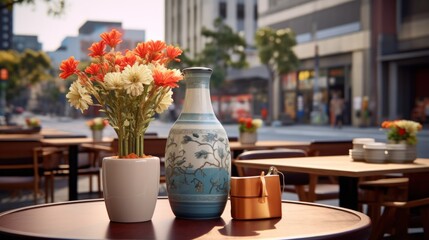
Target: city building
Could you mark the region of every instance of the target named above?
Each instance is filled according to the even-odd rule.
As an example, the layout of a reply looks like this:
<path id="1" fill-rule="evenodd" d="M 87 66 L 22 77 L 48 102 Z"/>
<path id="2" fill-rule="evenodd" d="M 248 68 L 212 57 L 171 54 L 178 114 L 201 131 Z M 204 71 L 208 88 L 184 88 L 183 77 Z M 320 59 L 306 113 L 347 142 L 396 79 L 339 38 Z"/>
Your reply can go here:
<path id="1" fill-rule="evenodd" d="M 7 8 L 0 7 L 0 27 L 1 25 L 0 32 L 0 50 L 7 50 L 11 48 L 12 47 L 13 29 L 13 11 Z M 0 3 L 2 5 L 5 3 Z"/>
<path id="2" fill-rule="evenodd" d="M 100 34 L 114 28 L 122 33 L 122 42 L 116 50 L 123 51 L 134 48 L 139 42 L 145 41 L 145 30 L 137 30 L 123 29 L 121 22 L 88 21 L 87 20 L 79 29 L 79 34 L 76 36 L 67 36 L 62 42 L 60 47 L 56 50 L 48 53 L 48 54 L 52 60 L 54 67 L 59 65 L 62 61 L 72 56 L 81 61 L 89 61 L 88 50 L 92 43 L 100 40 Z"/>
<path id="3" fill-rule="evenodd" d="M 266 86 L 262 80 L 267 78 L 269 72 L 252 68 L 259 65 L 254 47 L 254 37 L 257 27 L 257 9 L 256 0 L 192 0 L 188 1 L 178 0 L 165 0 L 165 41 L 169 44 L 176 44 L 186 51 L 187 56 L 194 57 L 203 50 L 207 41 L 201 33 L 202 28 L 213 29 L 215 20 L 220 18 L 234 31 L 240 34 L 245 40 L 248 46 L 246 50 L 250 67 L 247 71 L 243 71 L 230 69 L 226 80 L 226 84 L 222 91 L 222 96 L 216 96 L 212 98 L 214 108 L 221 120 L 226 121 L 234 121 L 240 116 L 244 115 L 248 116 L 254 114 L 256 108 L 262 108 L 263 104 L 258 98 L 261 97 L 261 92 L 266 92 Z M 258 103 L 260 103 L 258 107 L 253 106 Z M 217 105 L 221 103 L 220 107 Z"/>
<path id="4" fill-rule="evenodd" d="M 26 49 L 31 49 L 37 51 L 43 50 L 42 49 L 42 45 L 38 40 L 38 36 L 34 35 L 13 35 L 12 48 L 13 49 L 19 52 L 22 52 Z"/>
<path id="5" fill-rule="evenodd" d="M 344 123 L 359 126 L 379 123 L 383 120 L 403 118 L 428 121 L 429 111 L 429 60 L 429 2 L 424 0 L 333 0 L 329 1 L 317 0 L 295 0 L 291 1 L 269 0 L 258 0 L 258 27 L 267 26 L 275 29 L 290 28 L 295 32 L 297 43 L 295 51 L 301 62 L 298 71 L 283 76 L 279 87 L 282 92 L 279 104 L 280 112 L 295 122 L 326 124 L 333 121 L 333 117 L 330 113 L 330 101 L 334 95 L 339 95 L 345 100 Z"/>

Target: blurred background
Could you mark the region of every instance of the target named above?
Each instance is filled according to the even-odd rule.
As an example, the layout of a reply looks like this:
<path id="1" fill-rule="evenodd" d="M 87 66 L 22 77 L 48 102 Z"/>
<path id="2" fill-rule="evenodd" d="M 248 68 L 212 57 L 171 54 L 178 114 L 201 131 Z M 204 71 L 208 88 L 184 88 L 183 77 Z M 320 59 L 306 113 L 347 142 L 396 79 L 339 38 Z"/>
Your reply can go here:
<path id="1" fill-rule="evenodd" d="M 83 114 L 70 107 L 65 98 L 71 82 L 58 79 L 58 67 L 62 60 L 72 56 L 81 61 L 83 66 L 89 61 L 87 50 L 91 43 L 99 40 L 99 34 L 112 28 L 119 29 L 123 34 L 124 41 L 120 50 L 131 49 L 139 42 L 150 40 L 164 40 L 169 44 L 176 44 L 185 51 L 178 68 L 201 65 L 208 66 L 215 70 L 212 79 L 212 100 L 216 114 L 223 123 L 236 123 L 238 118 L 248 116 L 261 118 L 269 125 L 277 126 L 295 124 L 332 125 L 335 119 L 331 103 L 334 96 L 343 100 L 344 106 L 342 113 L 343 125 L 355 127 L 378 126 L 383 120 L 404 118 L 414 120 L 427 125 L 429 121 L 429 21 L 429 1 L 424 0 L 191 0 L 139 1 L 135 0 L 109 1 L 85 0 L 2 0 L 0 12 L 1 31 L 0 36 L 0 124 L 20 124 L 22 113 L 73 118 L 92 118 L 100 115 L 96 107 L 92 107 Z M 162 121 L 172 121 L 180 112 L 184 91 L 184 87 L 176 89 L 174 114 L 167 113 L 158 117 Z"/>

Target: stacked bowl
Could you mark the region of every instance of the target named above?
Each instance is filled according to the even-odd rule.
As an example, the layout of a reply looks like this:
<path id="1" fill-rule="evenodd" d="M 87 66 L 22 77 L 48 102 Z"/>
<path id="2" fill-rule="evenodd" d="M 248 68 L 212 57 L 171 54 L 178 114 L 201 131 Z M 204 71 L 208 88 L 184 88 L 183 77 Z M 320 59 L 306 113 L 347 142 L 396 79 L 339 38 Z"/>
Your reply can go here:
<path id="1" fill-rule="evenodd" d="M 354 138 L 352 142 L 353 144 L 353 149 L 351 149 L 349 150 L 349 154 L 354 161 L 365 161 L 365 154 L 364 156 L 365 151 L 364 148 L 363 148 L 366 143 L 374 143 L 376 139 L 372 138 Z"/>

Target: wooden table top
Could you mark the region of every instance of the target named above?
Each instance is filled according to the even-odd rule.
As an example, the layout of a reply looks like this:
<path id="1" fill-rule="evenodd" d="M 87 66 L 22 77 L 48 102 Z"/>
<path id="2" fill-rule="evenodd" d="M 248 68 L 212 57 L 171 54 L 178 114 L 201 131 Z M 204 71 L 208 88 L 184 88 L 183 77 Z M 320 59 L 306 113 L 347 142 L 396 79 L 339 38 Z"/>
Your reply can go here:
<path id="1" fill-rule="evenodd" d="M 310 142 L 290 141 L 281 141 L 271 140 L 269 141 L 258 141 L 254 144 L 242 144 L 238 141 L 233 141 L 229 142 L 229 143 L 231 150 L 253 150 L 263 149 L 284 148 L 302 148 L 300 149 L 307 148 L 310 144 Z"/>
<path id="2" fill-rule="evenodd" d="M 377 163 L 357 162 L 352 160 L 347 154 L 343 156 L 328 156 L 310 157 L 290 158 L 274 159 L 252 160 L 235 160 L 234 164 L 244 167 L 265 167 L 276 166 L 281 171 L 302 172 L 311 174 L 335 176 L 360 177 L 380 175 L 392 173 L 404 173 L 425 172 L 429 172 L 429 159 L 418 158 L 412 163 L 403 164 L 389 163 L 383 163 L 379 164 Z"/>
<path id="3" fill-rule="evenodd" d="M 288 239 L 302 239 L 312 237 L 319 239 L 331 239 L 335 237 L 339 239 L 368 239 L 370 228 L 370 219 L 365 215 L 355 211 L 324 205 L 301 202 L 286 201 L 282 203 L 282 218 L 244 221 L 231 219 L 229 200 L 221 218 L 210 220 L 189 220 L 176 218 L 171 209 L 167 198 L 158 199 L 154 215 L 151 221 L 140 223 L 120 223 L 110 222 L 105 207 L 103 200 L 89 200 L 50 204 L 45 204 L 14 210 L 0 214 L 0 237 L 10 238 L 19 236 L 63 239 L 65 238 L 78 239 L 183 239 Z"/>
<path id="4" fill-rule="evenodd" d="M 94 143 L 93 139 L 91 138 L 53 138 L 51 139 L 42 139 L 41 141 L 43 144 L 55 146 L 62 146 L 77 145 L 85 143 Z M 113 138 L 105 137 L 104 136 L 102 142 L 109 142 L 113 141 Z"/>
<path id="5" fill-rule="evenodd" d="M 0 134 L 0 141 L 28 141 L 39 140 L 43 138 L 44 137 L 40 134 Z"/>

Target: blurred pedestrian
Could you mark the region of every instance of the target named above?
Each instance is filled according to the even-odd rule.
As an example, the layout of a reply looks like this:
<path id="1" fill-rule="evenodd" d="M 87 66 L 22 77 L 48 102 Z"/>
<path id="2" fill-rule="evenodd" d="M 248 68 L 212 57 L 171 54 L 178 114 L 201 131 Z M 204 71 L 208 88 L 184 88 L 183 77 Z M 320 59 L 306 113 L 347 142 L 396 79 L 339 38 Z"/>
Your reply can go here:
<path id="1" fill-rule="evenodd" d="M 174 121 L 172 122 L 176 121 L 176 111 L 175 104 L 173 103 L 168 107 L 170 108 L 168 108 L 171 121 Z"/>
<path id="2" fill-rule="evenodd" d="M 333 127 L 335 127 L 342 128 L 343 120 L 344 104 L 344 100 L 341 98 L 339 93 L 334 93 L 332 98 L 330 102 L 330 109 L 331 113 L 334 117 L 334 122 Z"/>

